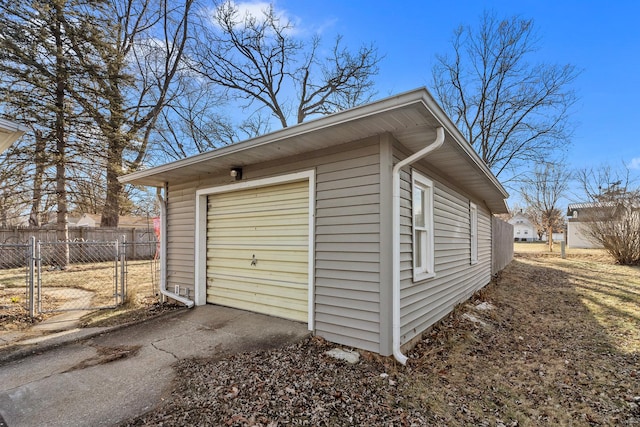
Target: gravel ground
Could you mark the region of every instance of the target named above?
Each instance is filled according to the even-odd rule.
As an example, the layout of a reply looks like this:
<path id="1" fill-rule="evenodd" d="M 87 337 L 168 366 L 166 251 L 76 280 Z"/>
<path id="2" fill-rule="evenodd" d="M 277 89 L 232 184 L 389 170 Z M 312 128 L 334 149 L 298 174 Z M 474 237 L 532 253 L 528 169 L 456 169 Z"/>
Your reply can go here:
<path id="1" fill-rule="evenodd" d="M 400 366 L 394 360 L 360 351 L 360 360 L 353 365 L 324 354 L 337 346 L 315 337 L 284 348 L 235 355 L 223 360 L 189 360 L 178 362 L 175 386 L 156 409 L 124 424 L 128 426 L 154 425 L 173 426 L 217 425 L 224 426 L 341 426 L 364 425 L 404 426 L 441 426 L 640 425 L 640 385 L 638 379 L 639 353 L 619 351 L 612 341 L 616 337 L 596 322 L 574 291 L 579 284 L 565 271 L 548 267 L 542 257 L 514 261 L 499 281 L 488 286 L 432 328 L 409 354 L 408 366 Z M 631 317 L 620 321 L 638 322 Z"/>

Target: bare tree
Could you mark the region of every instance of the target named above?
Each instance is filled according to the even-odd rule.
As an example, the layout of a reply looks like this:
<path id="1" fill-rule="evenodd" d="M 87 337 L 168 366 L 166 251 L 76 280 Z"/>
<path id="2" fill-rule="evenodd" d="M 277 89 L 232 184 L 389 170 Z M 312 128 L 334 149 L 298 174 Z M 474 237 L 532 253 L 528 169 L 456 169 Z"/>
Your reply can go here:
<path id="1" fill-rule="evenodd" d="M 634 180 L 629 169 L 626 165 L 622 164 L 617 169 L 607 164 L 600 165 L 602 166 L 581 169 L 576 172 L 577 180 L 585 197 L 590 201 L 599 202 L 614 202 L 619 199 L 623 199 L 631 195 L 637 190 L 635 187 L 637 183 Z"/>
<path id="2" fill-rule="evenodd" d="M 26 177 L 26 164 L 23 162 L 16 162 L 14 158 L 17 150 L 12 147 L 0 156 L 0 228 L 6 228 L 16 224 L 21 210 L 27 207 L 29 202 L 28 191 L 28 183 Z"/>
<path id="3" fill-rule="evenodd" d="M 437 62 L 432 71 L 434 89 L 443 107 L 494 174 L 498 177 L 506 171 L 513 171 L 526 162 L 549 162 L 549 156 L 567 144 L 571 133 L 568 120 L 571 107 L 577 98 L 570 86 L 579 74 L 573 65 L 532 64 L 529 58 L 538 48 L 539 40 L 534 29 L 533 21 L 515 17 L 501 19 L 486 11 L 482 16 L 478 27 L 462 26 L 455 30 L 452 42 L 453 55 L 436 55 Z"/>
<path id="4" fill-rule="evenodd" d="M 632 179 L 629 168 L 624 165 L 617 169 L 605 164 L 596 168 L 583 169 L 578 172 L 578 180 L 587 198 L 591 203 L 590 207 L 581 214 L 580 219 L 585 225 L 584 234 L 588 239 L 604 248 L 621 265 L 640 265 L 640 189 Z"/>
<path id="5" fill-rule="evenodd" d="M 73 18 L 80 1 L 58 0 L 48 2 L 36 1 L 27 3 L 8 0 L 3 0 L 0 4 L 0 9 L 8 19 L 3 19 L 0 28 L 2 48 L 0 58 L 0 69 L 3 79 L 17 85 L 2 89 L 4 93 L 16 97 L 11 99 L 14 110 L 25 109 L 30 121 L 34 127 L 37 149 L 42 149 L 48 139 L 52 141 L 49 156 L 55 168 L 55 188 L 57 213 L 56 228 L 56 236 L 59 241 L 68 241 L 67 202 L 67 175 L 69 156 L 69 128 L 73 120 L 74 108 L 69 102 L 69 90 L 72 78 L 70 70 L 75 66 L 69 55 L 69 46 L 64 27 L 64 20 Z M 40 187 L 45 157 L 36 155 L 36 172 L 32 210 L 40 203 Z M 57 260 L 61 268 L 65 268 L 69 258 L 68 245 L 60 245 Z M 45 133 L 38 133 L 43 122 L 48 128 Z M 33 105 L 28 104 L 33 97 Z"/>
<path id="6" fill-rule="evenodd" d="M 172 96 L 172 82 L 182 65 L 182 58 L 187 37 L 192 0 L 174 4 L 166 0 L 120 0 L 112 2 L 94 4 L 92 10 L 80 19 L 65 21 L 65 29 L 78 62 L 80 70 L 87 78 L 72 89 L 72 95 L 101 132 L 106 144 L 106 189 L 101 226 L 117 227 L 124 186 L 117 179 L 126 171 L 134 171 L 139 167 L 145 157 L 151 134 L 160 112 Z"/>
<path id="7" fill-rule="evenodd" d="M 231 97 L 243 101 L 246 108 L 257 102 L 257 109 L 266 108 L 282 127 L 287 127 L 291 122 L 300 123 L 314 115 L 331 113 L 368 101 L 373 94 L 373 77 L 378 71 L 379 58 L 374 46 L 363 46 L 354 53 L 343 46 L 342 38 L 338 35 L 326 58 L 321 57 L 321 41 L 318 35 L 307 41 L 295 36 L 294 25 L 278 15 L 272 6 L 262 12 L 261 16 L 243 14 L 233 2 L 226 1 L 202 16 L 199 26 L 195 27 L 189 63 L 193 70 L 225 90 Z"/>
<path id="8" fill-rule="evenodd" d="M 521 188 L 521 193 L 523 198 L 529 207 L 544 226 L 548 238 L 549 252 L 553 251 L 553 232 L 562 230 L 563 218 L 562 213 L 559 208 L 558 203 L 567 191 L 570 174 L 566 171 L 556 165 L 550 164 L 546 164 L 545 166 L 536 168 L 530 176 L 523 180 L 523 185 Z"/>

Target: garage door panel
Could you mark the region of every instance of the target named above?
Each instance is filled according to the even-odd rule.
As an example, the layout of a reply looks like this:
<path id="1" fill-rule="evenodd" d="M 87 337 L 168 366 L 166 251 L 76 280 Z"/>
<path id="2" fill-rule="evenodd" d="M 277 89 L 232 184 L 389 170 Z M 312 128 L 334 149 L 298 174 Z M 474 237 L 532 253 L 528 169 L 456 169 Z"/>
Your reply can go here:
<path id="1" fill-rule="evenodd" d="M 266 251 L 276 253 L 282 252 L 296 254 L 294 253 L 302 252 L 306 253 L 308 250 L 308 245 L 294 245 L 281 242 L 281 245 L 271 245 L 262 247 L 254 245 L 241 244 L 235 241 L 231 242 L 227 241 L 223 243 L 209 244 L 207 249 L 210 251 L 216 251 L 235 252 L 247 249 L 253 249 L 256 251 Z"/>
<path id="2" fill-rule="evenodd" d="M 279 217 L 275 218 L 271 215 L 272 216 L 250 216 L 246 215 L 242 216 L 229 216 L 225 218 L 217 217 L 215 224 L 212 224 L 212 229 L 237 228 L 262 227 L 283 227 L 291 225 L 304 226 L 308 226 L 308 211 L 306 210 L 294 215 L 289 212 L 283 212 Z"/>
<path id="3" fill-rule="evenodd" d="M 239 196 L 238 200 L 225 202 L 209 201 L 208 206 L 211 209 L 216 209 L 222 214 L 226 214 L 235 211 L 248 212 L 263 212 L 272 209 L 276 209 L 280 207 L 284 207 L 292 209 L 300 209 L 304 208 L 305 204 L 300 198 L 309 194 L 305 192 L 301 192 L 296 194 L 289 194 L 283 198 L 279 198 L 276 194 L 271 194 L 267 197 L 258 198 L 254 197 L 247 197 Z"/>
<path id="4" fill-rule="evenodd" d="M 256 253 L 256 260 L 255 265 L 252 265 L 252 259 L 250 254 L 246 259 L 239 259 L 229 255 L 215 257 L 207 260 L 207 267 L 215 268 L 233 268 L 239 274 L 249 274 L 253 275 L 254 271 L 257 274 L 278 271 L 285 273 L 307 273 L 306 258 L 300 255 L 298 259 L 286 261 L 276 260 L 267 258 L 263 255 Z"/>
<path id="5" fill-rule="evenodd" d="M 308 314 L 308 284 L 309 204 L 308 181 L 302 181 L 208 196 L 207 257 L 207 302 L 229 306 L 306 322 Z M 251 265 L 254 255 L 258 264 Z"/>
<path id="6" fill-rule="evenodd" d="M 307 182 L 305 181 L 299 181 L 286 184 L 280 184 L 273 186 L 252 188 L 218 194 L 213 198 L 209 200 L 210 204 L 223 206 L 226 205 L 241 204 L 250 199 L 261 201 L 274 199 L 274 197 L 285 200 L 300 200 L 300 198 L 309 187 L 305 188 L 299 184 Z"/>
<path id="7" fill-rule="evenodd" d="M 237 275 L 240 277 L 268 277 L 278 276 L 282 280 L 293 280 L 288 278 L 290 274 L 304 275 L 304 277 L 297 277 L 296 280 L 305 280 L 307 275 L 307 268 L 302 263 L 288 262 L 273 262 L 259 261 L 260 267 L 247 268 L 249 261 L 233 259 L 219 259 L 215 259 L 207 262 L 207 267 L 213 270 Z"/>
<path id="8" fill-rule="evenodd" d="M 229 275 L 221 274 L 211 279 L 217 282 L 221 285 L 224 284 L 229 293 L 249 293 L 253 295 L 261 295 L 275 297 L 281 297 L 285 296 L 292 300 L 306 301 L 307 297 L 306 288 L 299 283 L 288 282 L 273 280 L 266 278 L 253 280 L 245 278 L 241 280 Z M 218 292 L 216 287 L 212 287 L 210 292 L 214 293 Z"/>
<path id="9" fill-rule="evenodd" d="M 274 198 L 285 200 L 300 200 L 308 188 L 299 184 L 307 184 L 307 180 L 266 187 L 259 187 L 224 193 L 216 194 L 214 198 L 210 198 L 209 204 L 215 206 L 236 205 L 246 203 L 247 200 L 254 200 L 259 202 L 272 200 Z"/>
<path id="10" fill-rule="evenodd" d="M 209 207 L 211 209 L 215 209 L 220 215 L 229 216 L 234 216 L 239 217 L 243 215 L 248 216 L 268 216 L 274 209 L 281 209 L 285 213 L 301 213 L 305 211 L 305 205 L 299 203 L 274 201 L 269 204 L 249 204 L 238 206 L 230 206 L 225 208 Z"/>
<path id="11" fill-rule="evenodd" d="M 282 238 L 290 236 L 295 237 L 305 237 L 305 239 L 297 239 L 300 241 L 306 241 L 306 236 L 303 234 L 307 232 L 307 226 L 281 227 L 241 227 L 243 228 L 238 227 L 226 229 L 212 229 L 207 235 L 212 239 L 230 237 L 253 237 L 257 240 L 261 237 L 282 237 Z"/>
<path id="12" fill-rule="evenodd" d="M 245 246 L 229 244 L 230 245 L 213 245 L 209 246 L 207 259 L 209 260 L 217 258 L 236 259 L 247 261 L 253 260 L 253 255 L 255 255 L 258 261 L 295 262 L 305 263 L 308 258 L 308 251 L 306 246 L 303 248 L 299 246 L 292 245 L 274 246 L 267 249 L 257 249 L 253 250 Z"/>
<path id="13" fill-rule="evenodd" d="M 229 236 L 224 239 L 219 239 L 218 244 L 223 244 L 225 243 L 241 245 L 245 247 L 268 248 L 277 247 L 281 245 L 286 246 L 296 243 L 302 250 L 302 246 L 306 250 L 308 241 L 306 236 L 288 236 L 287 241 L 282 241 L 279 237 L 275 236 L 268 238 L 263 236 L 260 240 L 260 245 L 256 244 L 256 240 L 254 236 L 243 236 L 233 237 Z"/>
<path id="14" fill-rule="evenodd" d="M 268 304 L 269 301 L 262 299 L 248 301 L 246 295 L 242 295 L 237 299 L 231 298 L 225 295 L 215 295 L 208 293 L 207 297 L 215 300 L 217 304 L 241 309 L 293 320 L 303 322 L 307 321 L 307 311 L 306 302 L 304 306 L 294 306 L 285 308 L 279 305 L 281 302 L 278 298 L 273 301 L 273 305 Z"/>
<path id="15" fill-rule="evenodd" d="M 214 290 L 207 294 L 221 302 L 226 303 L 221 305 L 231 305 L 244 310 L 258 311 L 261 308 L 254 305 L 261 305 L 275 307 L 281 307 L 281 311 L 290 310 L 303 314 L 301 320 L 306 320 L 306 300 L 298 300 L 290 299 L 287 307 L 282 307 L 281 300 L 281 295 L 270 296 L 263 294 L 257 294 L 249 292 L 234 291 L 220 292 L 219 293 Z M 228 303 L 233 302 L 232 304 Z"/>

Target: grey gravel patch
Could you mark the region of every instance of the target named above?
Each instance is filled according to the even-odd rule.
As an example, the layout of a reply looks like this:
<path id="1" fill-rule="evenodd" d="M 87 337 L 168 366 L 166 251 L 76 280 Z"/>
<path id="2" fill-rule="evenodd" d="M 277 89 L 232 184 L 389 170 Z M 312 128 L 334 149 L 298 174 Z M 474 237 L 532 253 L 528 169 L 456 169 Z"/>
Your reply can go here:
<path id="1" fill-rule="evenodd" d="M 358 362 L 360 358 L 359 352 L 339 348 L 335 348 L 325 352 L 325 354 L 336 359 L 345 361 L 348 363 L 354 364 Z"/>
<path id="2" fill-rule="evenodd" d="M 486 311 L 495 309 L 495 306 L 490 303 L 486 301 L 476 305 L 474 308 L 479 311 Z"/>

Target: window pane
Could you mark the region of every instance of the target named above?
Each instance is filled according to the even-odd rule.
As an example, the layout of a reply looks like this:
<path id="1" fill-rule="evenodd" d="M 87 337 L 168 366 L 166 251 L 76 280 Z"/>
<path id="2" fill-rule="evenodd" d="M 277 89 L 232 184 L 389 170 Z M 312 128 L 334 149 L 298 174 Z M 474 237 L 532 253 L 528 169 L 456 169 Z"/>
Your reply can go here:
<path id="1" fill-rule="evenodd" d="M 423 252 L 421 234 L 424 232 L 415 229 L 414 236 L 414 268 L 423 268 Z"/>
<path id="2" fill-rule="evenodd" d="M 425 195 L 425 190 L 417 186 L 414 186 L 413 198 L 414 222 L 414 227 L 425 227 L 424 205 Z"/>

